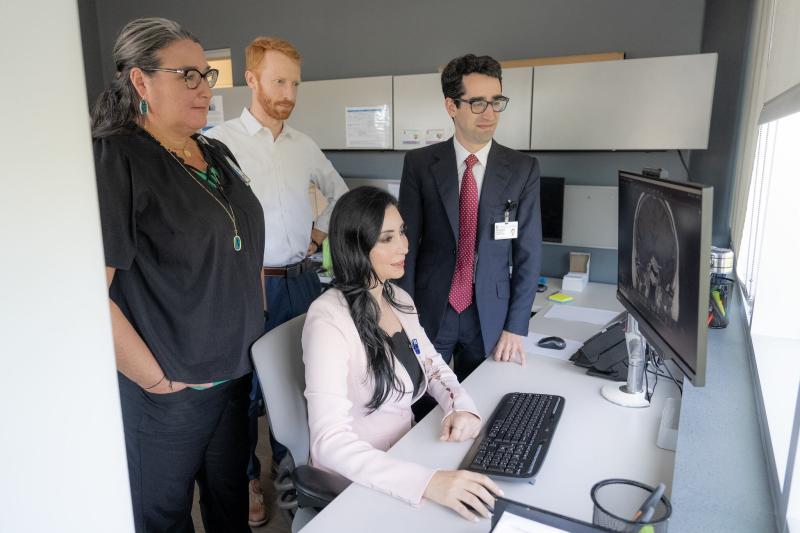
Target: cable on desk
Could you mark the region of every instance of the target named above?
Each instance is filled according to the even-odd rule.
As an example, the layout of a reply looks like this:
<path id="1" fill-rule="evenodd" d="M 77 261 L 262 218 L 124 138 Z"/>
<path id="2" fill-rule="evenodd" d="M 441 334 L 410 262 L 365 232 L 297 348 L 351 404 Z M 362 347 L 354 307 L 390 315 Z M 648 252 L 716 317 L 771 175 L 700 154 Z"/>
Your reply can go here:
<path id="1" fill-rule="evenodd" d="M 675 384 L 678 389 L 681 396 L 682 396 L 682 385 L 678 383 L 674 376 L 668 367 L 667 363 L 660 354 L 659 354 L 649 346 L 647 348 L 648 352 L 652 352 L 654 354 L 653 358 L 656 363 L 656 368 L 659 369 L 662 367 L 666 371 L 670 378 Z"/>

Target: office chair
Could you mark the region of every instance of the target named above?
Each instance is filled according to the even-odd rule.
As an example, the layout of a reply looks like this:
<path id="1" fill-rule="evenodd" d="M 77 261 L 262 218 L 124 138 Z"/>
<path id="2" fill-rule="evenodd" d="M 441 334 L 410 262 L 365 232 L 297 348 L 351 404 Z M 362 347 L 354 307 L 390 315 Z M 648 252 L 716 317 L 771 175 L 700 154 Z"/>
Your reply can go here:
<path id="1" fill-rule="evenodd" d="M 294 533 L 349 485 L 350 481 L 339 475 L 323 471 L 307 464 L 309 459 L 309 434 L 306 403 L 304 395 L 305 381 L 301 337 L 306 314 L 303 314 L 271 330 L 254 343 L 251 349 L 252 359 L 259 378 L 264 397 L 269 424 L 276 439 L 290 451 L 281 463 L 275 483 L 278 506 L 288 513 Z"/>

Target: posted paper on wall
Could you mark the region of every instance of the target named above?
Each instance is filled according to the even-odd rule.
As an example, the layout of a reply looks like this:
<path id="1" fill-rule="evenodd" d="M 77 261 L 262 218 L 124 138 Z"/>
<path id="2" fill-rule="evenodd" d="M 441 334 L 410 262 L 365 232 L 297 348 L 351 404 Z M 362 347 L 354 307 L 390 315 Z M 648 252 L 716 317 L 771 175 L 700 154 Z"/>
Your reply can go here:
<path id="1" fill-rule="evenodd" d="M 422 135 L 420 130 L 416 129 L 404 129 L 402 132 L 401 144 L 407 146 L 422 146 Z"/>
<path id="2" fill-rule="evenodd" d="M 425 136 L 425 145 L 435 144 L 444 141 L 447 137 L 447 132 L 443 129 L 427 129 Z"/>
<path id="3" fill-rule="evenodd" d="M 388 105 L 374 106 L 346 107 L 346 148 L 379 149 L 387 149 L 392 148 L 392 140 L 391 113 Z"/>
<path id="4" fill-rule="evenodd" d="M 204 131 L 210 128 L 223 123 L 224 122 L 223 99 L 221 95 L 214 95 L 210 100 L 206 126 L 203 129 Z"/>

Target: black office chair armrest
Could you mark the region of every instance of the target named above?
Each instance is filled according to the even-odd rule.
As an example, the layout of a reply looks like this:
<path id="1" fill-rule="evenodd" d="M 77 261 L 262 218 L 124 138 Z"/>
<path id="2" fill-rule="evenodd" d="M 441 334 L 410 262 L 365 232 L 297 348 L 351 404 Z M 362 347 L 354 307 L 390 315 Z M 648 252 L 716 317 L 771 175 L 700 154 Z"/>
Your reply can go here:
<path id="1" fill-rule="evenodd" d="M 299 507 L 310 507 L 319 509 L 323 508 L 350 485 L 351 481 L 337 474 L 324 471 L 308 465 L 303 465 L 293 469 L 292 478 L 297 494 L 297 500 Z"/>

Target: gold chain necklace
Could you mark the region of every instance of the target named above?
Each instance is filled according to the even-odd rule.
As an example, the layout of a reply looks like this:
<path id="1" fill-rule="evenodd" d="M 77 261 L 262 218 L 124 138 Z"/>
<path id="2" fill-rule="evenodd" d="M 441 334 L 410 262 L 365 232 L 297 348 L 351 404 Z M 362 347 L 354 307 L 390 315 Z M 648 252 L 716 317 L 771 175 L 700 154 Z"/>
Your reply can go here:
<path id="1" fill-rule="evenodd" d="M 188 138 L 180 149 L 180 153 L 182 153 L 187 159 L 192 157 L 192 152 L 186 148 L 189 142 Z M 159 143 L 171 153 L 178 153 L 178 149 L 173 148 L 165 145 L 159 141 Z"/>
<path id="2" fill-rule="evenodd" d="M 225 199 L 228 204 L 228 208 L 205 186 L 187 169 L 184 163 L 170 151 L 166 150 L 171 156 L 192 179 L 199 186 L 223 209 L 233 225 L 234 232 L 233 243 L 233 247 L 236 252 L 241 251 L 243 242 L 241 237 L 239 234 L 235 214 L 232 205 L 226 197 Z"/>
<path id="3" fill-rule="evenodd" d="M 142 128 L 163 148 L 171 154 L 180 152 L 187 159 L 192 157 L 192 152 L 187 148 L 190 138 L 187 138 L 182 147 L 180 149 L 168 146 L 162 142 L 152 133 L 148 129 Z"/>
<path id="4" fill-rule="evenodd" d="M 233 249 L 239 252 L 242 250 L 242 238 L 239 234 L 239 228 L 236 224 L 236 213 L 233 212 L 233 206 L 229 199 L 224 198 L 228 205 L 227 207 L 204 185 L 192 174 L 183 162 L 174 155 L 167 147 L 162 144 L 162 146 L 166 151 L 181 167 L 198 186 L 206 192 L 222 209 L 231 221 L 233 225 Z M 220 194 L 225 198 L 224 193 L 220 190 Z M 158 142 L 158 140 L 151 134 L 150 136 Z"/>
<path id="5" fill-rule="evenodd" d="M 192 180 L 206 192 L 225 212 L 228 217 L 231 221 L 234 229 L 233 246 L 234 250 L 238 252 L 242 250 L 243 241 L 239 233 L 234 210 L 232 205 L 222 190 L 221 183 L 219 186 L 220 192 L 228 205 L 227 207 L 205 186 L 189 170 L 181 159 L 177 157 L 175 153 L 162 143 L 153 133 L 142 127 L 143 130 L 154 140 L 176 161 Z M 183 151 L 187 158 L 191 156 L 191 152 L 185 148 L 188 144 L 189 138 L 184 144 Z M 209 170 L 211 166 L 207 164 Z"/>

